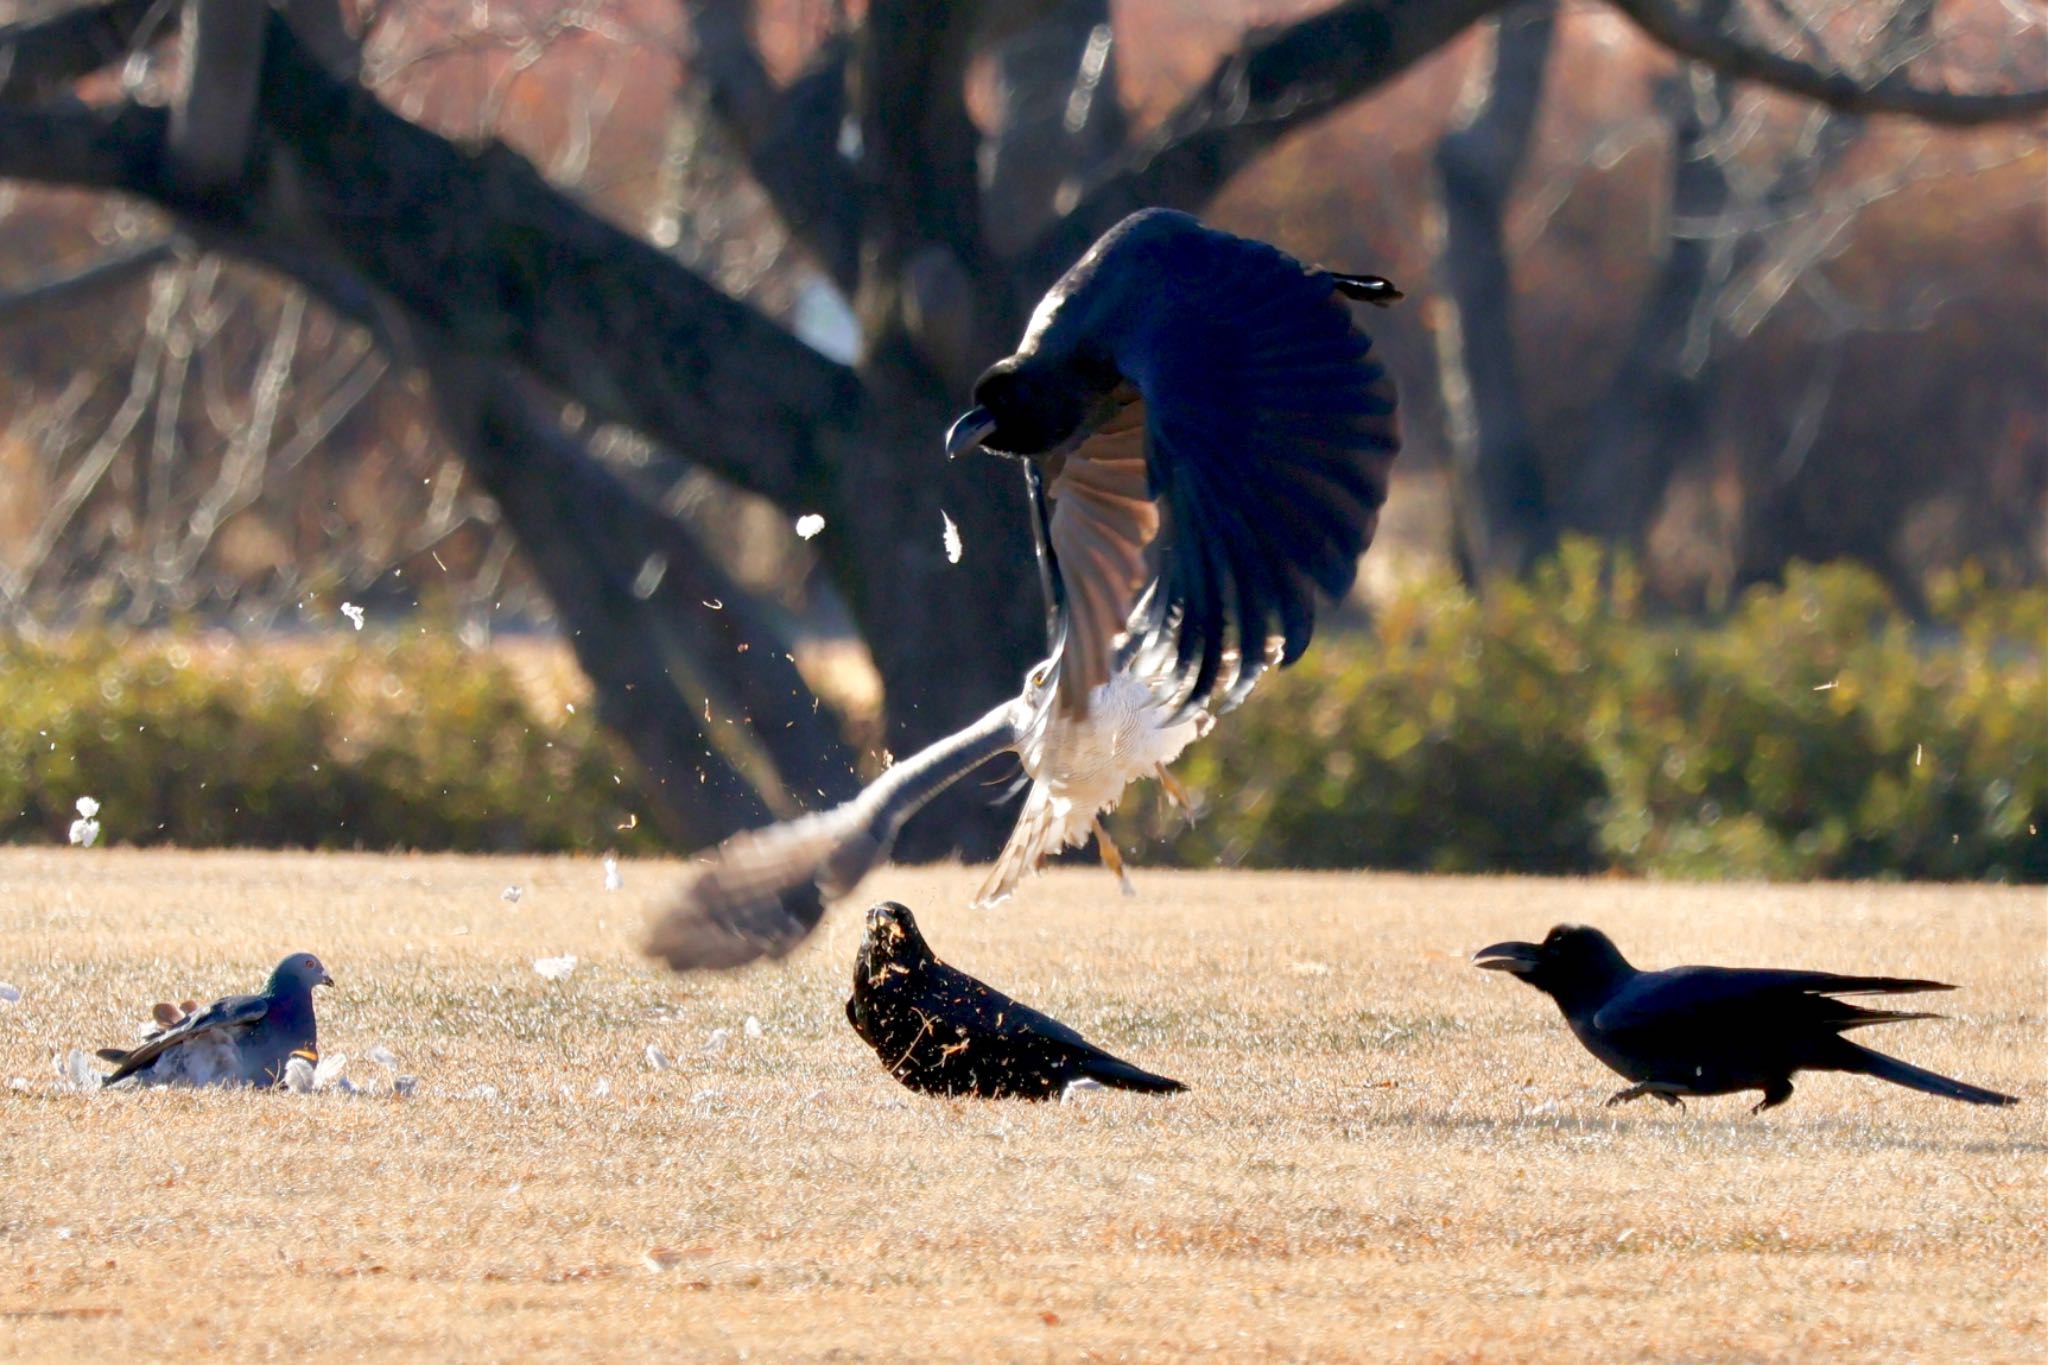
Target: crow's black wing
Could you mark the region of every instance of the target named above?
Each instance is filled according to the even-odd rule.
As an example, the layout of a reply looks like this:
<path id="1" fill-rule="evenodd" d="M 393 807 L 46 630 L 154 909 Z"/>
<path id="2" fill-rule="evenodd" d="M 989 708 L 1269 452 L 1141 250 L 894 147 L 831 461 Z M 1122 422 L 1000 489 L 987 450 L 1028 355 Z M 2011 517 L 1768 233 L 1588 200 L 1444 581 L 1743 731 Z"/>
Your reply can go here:
<path id="1" fill-rule="evenodd" d="M 1012 998 L 968 974 L 935 960 L 926 971 L 921 992 L 924 1005 L 945 1021 L 983 1035 L 1003 1038 L 1040 1037 L 1060 1042 L 1090 1053 L 1100 1052 L 1074 1029 Z"/>
<path id="2" fill-rule="evenodd" d="M 1644 1027 L 1703 1026 L 1717 1020 L 1736 1020 L 1750 1027 L 1777 1021 L 1827 1024 L 1837 1028 L 1924 1016 L 1869 1010 L 1825 997 L 1840 995 L 1913 993 L 1954 989 L 1943 983 L 1916 979 L 1854 976 L 1798 970 L 1701 967 L 1684 967 L 1638 974 L 1600 1008 L 1591 1021 L 1601 1032 L 1623 1032 Z"/>
<path id="3" fill-rule="evenodd" d="M 1301 655 L 1313 633 L 1315 588 L 1341 599 L 1355 579 L 1357 561 L 1372 539 L 1399 439 L 1394 386 L 1329 273 L 1305 266 L 1275 248 L 1179 220 L 1127 235 L 1118 260 L 1104 259 L 1090 284 L 1121 296 L 1088 308 L 1115 371 L 1138 389 L 1144 405 L 1149 490 L 1161 509 L 1157 579 L 1145 596 L 1139 628 L 1156 642 L 1168 639 L 1191 704 L 1204 702 L 1218 682 L 1232 635 L 1240 658 L 1232 698 L 1243 695 L 1264 665 L 1269 640 L 1281 640 L 1283 664 Z"/>

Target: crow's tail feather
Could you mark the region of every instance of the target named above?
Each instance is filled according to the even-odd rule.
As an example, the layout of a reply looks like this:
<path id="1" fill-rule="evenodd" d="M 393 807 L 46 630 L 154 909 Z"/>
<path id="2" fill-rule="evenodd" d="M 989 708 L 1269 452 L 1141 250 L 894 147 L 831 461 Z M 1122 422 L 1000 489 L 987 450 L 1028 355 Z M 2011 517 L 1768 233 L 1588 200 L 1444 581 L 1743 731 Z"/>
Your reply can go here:
<path id="1" fill-rule="evenodd" d="M 1976 1104 L 1995 1105 L 2011 1105 L 2019 1102 L 2016 1097 L 1961 1082 L 1915 1066 L 1865 1047 L 1843 1040 L 1840 1045 L 1844 1050 L 1833 1069 L 1863 1073 L 1926 1093 Z"/>
<path id="2" fill-rule="evenodd" d="M 1149 1072 L 1116 1058 L 1105 1056 L 1088 1060 L 1081 1068 L 1083 1075 L 1105 1086 L 1146 1093 L 1172 1093 L 1184 1091 L 1188 1088 L 1181 1082 Z"/>

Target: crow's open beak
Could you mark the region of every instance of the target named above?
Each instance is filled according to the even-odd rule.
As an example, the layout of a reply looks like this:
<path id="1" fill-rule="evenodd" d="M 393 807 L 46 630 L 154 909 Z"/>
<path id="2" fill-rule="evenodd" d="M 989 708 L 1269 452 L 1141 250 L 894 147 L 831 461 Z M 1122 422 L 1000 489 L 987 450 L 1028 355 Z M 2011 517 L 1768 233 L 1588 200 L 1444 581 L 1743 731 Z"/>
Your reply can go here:
<path id="1" fill-rule="evenodd" d="M 977 406 L 961 416 L 951 426 L 945 440 L 945 451 L 949 459 L 956 458 L 967 451 L 978 447 L 996 428 L 996 420 L 985 408 Z"/>
<path id="2" fill-rule="evenodd" d="M 1506 971 L 1518 975 L 1526 975 L 1537 968 L 1541 961 L 1541 951 L 1538 945 L 1525 942 L 1509 941 L 1489 946 L 1478 951 L 1473 958 L 1474 965 L 1482 969 Z"/>

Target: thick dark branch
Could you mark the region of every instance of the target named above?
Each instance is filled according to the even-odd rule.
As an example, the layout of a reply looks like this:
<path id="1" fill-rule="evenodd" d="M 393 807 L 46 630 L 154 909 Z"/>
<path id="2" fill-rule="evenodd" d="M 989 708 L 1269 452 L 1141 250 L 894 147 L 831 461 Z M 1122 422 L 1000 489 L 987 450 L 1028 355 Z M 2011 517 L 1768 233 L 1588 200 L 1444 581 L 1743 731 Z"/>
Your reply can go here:
<path id="1" fill-rule="evenodd" d="M 112 0 L 108 4 L 82 6 L 49 17 L 0 26 L 0 103 L 30 103 L 60 92 L 79 79 L 119 61 L 175 24 L 176 0 Z"/>
<path id="2" fill-rule="evenodd" d="M 751 601 L 704 552 L 690 532 L 593 460 L 503 365 L 435 345 L 428 364 L 436 402 L 457 445 L 499 507 L 556 606 L 580 661 L 597 687 L 602 719 L 625 737 L 687 827 L 673 832 L 703 842 L 849 794 L 857 788 L 852 756 L 819 712 L 778 638 L 751 608 Z"/>
<path id="3" fill-rule="evenodd" d="M 1233 176 L 1276 141 L 1394 79 L 1510 0 L 1350 0 L 1291 25 L 1253 30 L 1192 94 L 1108 176 L 1098 181 L 1028 254 L 1020 287 L 1034 297 L 1108 227 L 1136 208 L 1158 205 L 1197 210 Z"/>
<path id="4" fill-rule="evenodd" d="M 971 266 L 982 257 L 976 158 L 981 140 L 966 108 L 965 76 L 972 54 L 982 6 L 962 0 L 875 0 L 860 33 L 856 54 L 855 111 L 861 122 L 860 174 L 869 196 L 869 227 L 897 240 L 946 243 Z"/>
<path id="5" fill-rule="evenodd" d="M 1920 86 L 1895 75 L 1869 83 L 1845 72 L 1830 71 L 1747 42 L 1728 27 L 1704 21 L 1673 0 L 1611 0 L 1650 37 L 1679 54 L 1714 67 L 1726 76 L 1755 82 L 1823 103 L 1842 112 L 1863 115 L 1895 114 L 1943 126 L 1972 126 L 2023 119 L 2048 111 L 2048 87 L 2004 92 L 1970 93 Z"/>
<path id="6" fill-rule="evenodd" d="M 154 200 L 210 239 L 272 256 L 327 256 L 476 353 L 515 361 L 602 419 L 632 427 L 738 484 L 780 503 L 838 512 L 822 438 L 861 424 L 867 412 L 860 380 L 653 247 L 605 221 L 550 186 L 527 161 L 496 145 L 472 154 L 388 111 L 363 89 L 334 80 L 277 19 L 272 19 L 259 101 L 258 143 L 242 194 L 201 197 L 187 193 L 167 171 L 165 115 L 130 105 L 110 112 L 0 109 L 0 175 L 133 193 Z"/>
<path id="7" fill-rule="evenodd" d="M 248 162 L 267 16 L 265 0 L 184 0 L 183 66 L 181 88 L 171 116 L 169 149 L 177 172 L 194 191 L 203 192 L 228 185 L 240 175 Z"/>
<path id="8" fill-rule="evenodd" d="M 749 172 L 769 198 L 789 232 L 815 256 L 842 290 L 851 294 L 857 283 L 859 238 L 858 201 L 850 163 L 838 148 L 846 106 L 847 64 L 852 48 L 841 36 L 825 43 L 806 70 L 785 88 L 774 86 L 749 34 L 750 5 L 743 0 L 701 0 L 688 10 L 696 50 L 691 68 L 705 87 L 710 111 L 747 160 Z"/>
<path id="9" fill-rule="evenodd" d="M 1554 530 L 1518 365 L 1514 332 L 1514 292 L 1505 234 L 1506 208 L 1524 163 L 1542 97 L 1556 23 L 1555 6 L 1546 0 L 1503 15 L 1495 22 L 1490 65 L 1474 76 L 1485 84 L 1467 114 L 1436 150 L 1444 231 L 1437 261 L 1445 289 L 1441 325 L 1435 328 L 1457 488 L 1456 506 L 1462 561 L 1475 578 L 1517 574 L 1552 545 Z"/>
<path id="10" fill-rule="evenodd" d="M 116 251 L 76 271 L 0 292 L 0 320 L 17 321 L 51 309 L 71 306 L 81 299 L 124 284 L 149 271 L 173 254 L 177 246 L 172 238 L 160 238 Z"/>

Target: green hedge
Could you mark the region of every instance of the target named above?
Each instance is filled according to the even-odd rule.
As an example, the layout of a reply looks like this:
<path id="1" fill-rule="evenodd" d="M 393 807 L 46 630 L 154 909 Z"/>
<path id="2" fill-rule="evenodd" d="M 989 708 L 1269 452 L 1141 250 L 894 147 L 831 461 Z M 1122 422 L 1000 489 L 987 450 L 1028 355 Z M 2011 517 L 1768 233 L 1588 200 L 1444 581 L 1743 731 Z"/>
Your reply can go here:
<path id="1" fill-rule="evenodd" d="M 1621 871 L 1670 877 L 2048 879 L 2048 591 L 1992 591 L 1967 574 L 1937 585 L 1929 621 L 1908 618 L 1869 572 L 1851 565 L 1793 566 L 1783 587 L 1753 589 L 1727 618 L 1713 623 L 1658 621 L 1644 610 L 1634 569 L 1579 543 L 1524 582 L 1476 597 L 1453 583 L 1416 584 L 1384 608 L 1367 638 L 1324 636 L 1300 664 L 1263 682 L 1256 696 L 1183 759 L 1177 773 L 1204 801 L 1198 824 L 1168 837 L 1173 856 L 1191 865 L 1372 867 L 1451 871 Z"/>
<path id="2" fill-rule="evenodd" d="M 97 798 L 106 841 L 143 844 L 544 851 L 654 848 L 647 822 L 618 829 L 649 807 L 629 761 L 585 713 L 541 716 L 508 668 L 443 636 L 377 637 L 231 650 L 224 665 L 206 645 L 174 637 L 122 642 L 90 635 L 49 646 L 0 645 L 0 841 L 63 840 L 81 794 Z"/>
<path id="3" fill-rule="evenodd" d="M 1879 877 L 2048 881 L 2048 590 L 1995 591 L 1964 575 L 1937 586 L 1928 618 L 1909 619 L 1868 572 L 1849 566 L 1794 567 L 1783 587 L 1753 590 L 1727 618 L 1710 623 L 1661 621 L 1644 609 L 1633 569 L 1578 544 L 1526 581 L 1475 597 L 1454 583 L 1416 583 L 1382 608 L 1368 634 L 1324 633 L 1300 665 L 1275 675 L 1177 766 L 1203 810 L 1192 829 L 1168 825 L 1148 801 L 1130 800 L 1118 820 L 1126 842 L 1168 831 L 1148 862 L 1460 871 L 1622 872 L 1673 877 Z M 136 844 L 651 851 L 658 847 L 633 765 L 582 709 L 540 704 L 502 662 L 437 635 L 288 642 L 219 652 L 181 637 L 67 639 L 53 646 L 0 645 L 0 840 L 62 840 L 80 794 L 99 798 L 108 841 Z"/>

